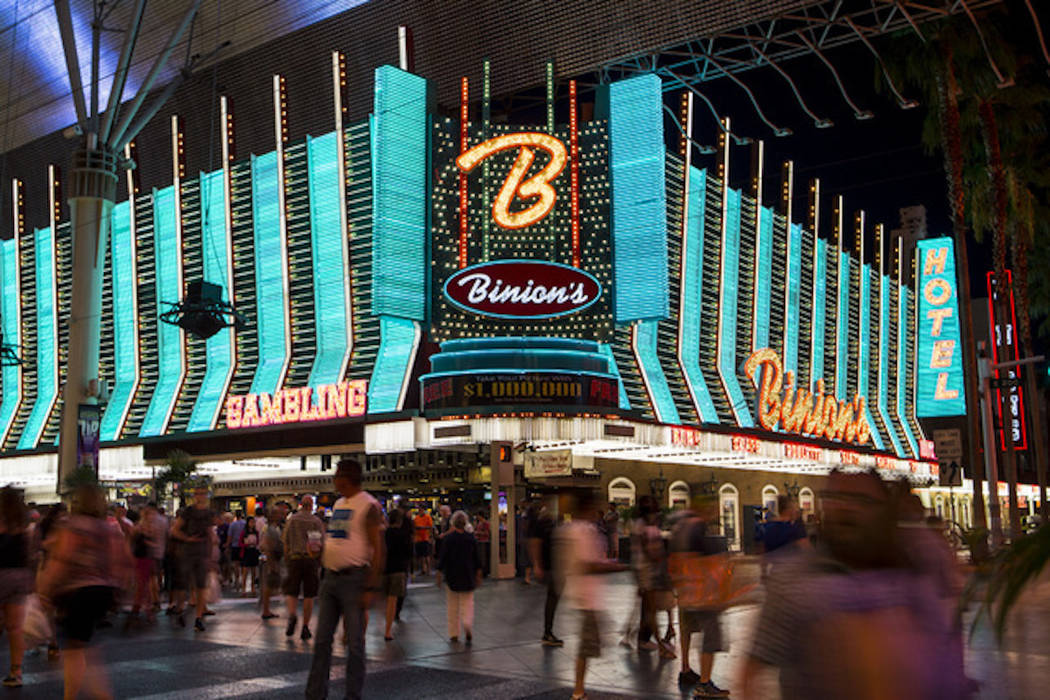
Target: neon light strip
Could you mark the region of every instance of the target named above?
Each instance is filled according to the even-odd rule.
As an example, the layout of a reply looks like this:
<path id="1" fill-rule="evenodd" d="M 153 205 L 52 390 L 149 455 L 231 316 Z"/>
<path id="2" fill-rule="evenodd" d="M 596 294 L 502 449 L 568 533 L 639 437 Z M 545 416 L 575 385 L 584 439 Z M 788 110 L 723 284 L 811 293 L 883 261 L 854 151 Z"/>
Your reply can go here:
<path id="1" fill-rule="evenodd" d="M 989 271 L 987 275 L 987 281 L 992 357 L 992 364 L 999 364 L 999 356 L 996 327 L 1005 325 L 998 320 L 994 302 L 1003 294 L 996 282 L 994 272 Z M 1007 361 L 1019 359 L 1017 347 L 1017 331 L 1015 307 L 1012 286 L 1012 271 L 1005 270 L 1008 298 L 1010 305 L 1010 325 L 1002 331 L 1009 338 L 1013 356 L 1005 357 Z M 1014 444 L 1014 449 L 1019 451 L 1027 449 L 1027 441 L 1023 395 L 1021 386 L 1015 387 L 1019 406 L 1019 417 L 1021 440 Z M 1001 449 L 1006 451 L 1005 428 L 1002 411 L 1002 390 L 996 387 L 996 412 L 999 428 Z M 1010 379 L 1019 377 L 1016 369 L 1011 368 L 1005 372 Z M 1001 379 L 1001 371 L 997 369 L 992 371 L 995 379 Z M 1010 422 L 1012 427 L 1014 417 L 1010 415 Z"/>
<path id="2" fill-rule="evenodd" d="M 760 225 L 757 229 L 757 241 L 755 291 L 756 289 L 755 304 L 754 351 L 770 346 L 770 331 L 771 299 L 774 213 L 771 208 L 761 207 Z"/>
<path id="3" fill-rule="evenodd" d="M 630 410 L 631 407 L 629 398 L 626 391 L 611 345 L 607 343 L 599 343 L 599 352 L 608 358 L 608 366 L 611 374 L 616 376 L 619 389 L 619 407 L 624 410 Z"/>
<path id="4" fill-rule="evenodd" d="M 753 285 L 752 349 L 756 350 L 768 346 L 768 299 L 762 300 L 762 286 L 769 284 L 769 274 L 768 266 L 764 268 L 762 255 L 765 237 L 762 198 L 764 174 L 764 142 L 760 140 L 756 143 L 755 171 L 755 181 L 752 186 L 755 202 L 755 256 Z"/>
<path id="5" fill-rule="evenodd" d="M 111 249 L 113 298 L 122 302 L 114 304 L 114 347 L 115 351 L 114 386 L 100 424 L 99 433 L 100 441 L 110 441 L 119 439 L 138 388 L 140 373 L 137 326 L 138 322 L 137 295 L 135 291 L 136 269 L 135 196 L 133 184 L 129 182 L 129 199 L 114 206 L 111 213 L 111 228 L 110 241 Z M 125 156 L 129 157 L 130 148 L 126 147 Z M 132 175 L 130 169 L 128 173 L 129 181 Z"/>
<path id="6" fill-rule="evenodd" d="M 459 269 L 465 268 L 468 264 L 469 210 L 467 178 L 467 173 L 460 169 L 459 174 L 459 222 L 460 226 L 459 239 Z M 466 153 L 469 149 L 468 136 L 469 103 L 469 82 L 467 77 L 462 77 L 461 81 L 460 104 L 460 154 Z"/>
<path id="7" fill-rule="evenodd" d="M 860 264 L 860 301 L 857 376 L 857 393 L 863 396 L 868 393 L 870 364 L 870 318 L 871 314 L 870 283 L 871 267 L 866 264 Z M 870 430 L 872 442 L 878 450 L 886 450 L 885 445 L 877 424 L 873 419 L 871 412 L 871 403 L 869 395 L 869 400 L 865 402 L 865 417 Z"/>
<path id="8" fill-rule="evenodd" d="M 682 246 L 682 264 L 679 318 L 679 361 L 700 421 L 704 423 L 717 423 L 719 418 L 701 369 L 700 358 L 700 309 L 702 305 L 702 260 L 704 244 L 704 224 L 707 171 L 690 166 L 686 180 L 687 193 Z"/>
<path id="9" fill-rule="evenodd" d="M 486 141 L 490 138 L 491 112 L 491 59 L 485 58 L 482 65 L 483 74 L 482 85 L 482 140 Z M 489 160 L 485 159 L 482 164 L 482 193 L 481 210 L 487 210 L 490 206 L 489 192 L 490 172 L 490 165 Z M 487 262 L 490 257 L 490 216 L 482 216 L 482 261 Z"/>
<path id="10" fill-rule="evenodd" d="M 572 265 L 578 269 L 581 264 L 580 242 L 579 199 L 579 156 L 578 133 L 577 98 L 576 80 L 569 80 L 569 94 L 570 160 L 571 196 Z"/>
<path id="11" fill-rule="evenodd" d="M 632 350 L 657 421 L 662 423 L 681 424 L 680 417 L 657 354 L 658 334 L 658 320 L 642 320 L 631 326 Z"/>
<path id="12" fill-rule="evenodd" d="M 786 248 L 787 253 L 784 337 L 784 370 L 796 373 L 796 383 L 799 379 L 798 368 L 801 292 L 800 294 L 802 247 L 802 227 L 798 224 L 787 222 L 786 230 L 788 237 Z"/>
<path id="13" fill-rule="evenodd" d="M 5 343 L 13 344 L 11 338 L 21 338 L 21 313 L 19 301 L 21 297 L 19 259 L 17 247 L 18 228 L 17 223 L 17 206 L 13 206 L 13 211 L 16 222 L 15 229 L 16 237 L 8 240 L 0 240 L 0 289 L 3 293 L 0 297 L 0 325 Z M 19 364 L 1 367 L 3 392 L 0 396 L 0 446 L 6 440 L 21 401 L 22 368 Z M 14 194 L 13 202 L 17 202 L 18 180 L 13 180 Z"/>
<path id="14" fill-rule="evenodd" d="M 918 456 L 918 442 L 908 419 L 907 404 L 907 398 L 909 394 L 907 387 L 908 365 L 907 361 L 908 347 L 908 331 L 907 314 L 909 289 L 899 281 L 903 274 L 899 267 L 898 276 L 898 326 L 897 330 L 898 346 L 897 393 L 896 412 L 901 424 L 913 455 Z"/>
<path id="15" fill-rule="evenodd" d="M 258 362 L 249 393 L 257 394 L 264 393 L 275 394 L 281 389 L 288 357 L 285 351 L 289 328 L 286 324 L 287 299 L 283 293 L 282 281 L 286 250 L 285 241 L 280 232 L 281 207 L 278 191 L 279 172 L 276 152 L 272 152 L 259 156 L 252 156 L 251 169 L 255 270 L 255 281 L 257 293 L 257 313 L 255 321 L 258 333 Z"/>
<path id="16" fill-rule="evenodd" d="M 742 391 L 736 371 L 737 301 L 739 280 L 740 222 L 741 192 L 731 189 L 724 181 L 723 186 L 722 250 L 720 258 L 720 298 L 717 342 L 718 348 L 718 372 L 737 424 L 743 427 L 752 427 L 754 423 Z"/>
<path id="17" fill-rule="evenodd" d="M 220 114 L 223 131 L 222 154 L 223 194 L 226 250 L 226 279 L 228 283 L 227 292 L 230 302 L 236 307 L 234 276 L 233 269 L 234 251 L 232 233 L 233 222 L 232 207 L 232 160 L 233 124 L 228 102 L 224 95 L 220 99 Z M 221 396 L 225 397 L 228 393 L 237 369 L 238 359 L 236 337 L 236 332 L 230 332 L 228 337 L 230 364 L 222 387 Z M 212 425 L 217 425 L 221 404 Z"/>
<path id="18" fill-rule="evenodd" d="M 421 336 L 421 327 L 416 321 L 384 315 L 380 319 L 380 343 L 371 379 L 368 388 L 368 413 L 396 412 L 402 409 L 412 373 L 412 369 Z"/>
<path id="19" fill-rule="evenodd" d="M 792 308 L 792 282 L 797 286 L 798 277 L 793 274 L 798 256 L 795 251 L 794 226 L 792 222 L 793 208 L 794 164 L 790 160 L 784 162 L 782 169 L 783 180 L 782 185 L 782 208 L 784 213 L 786 242 L 785 247 L 785 277 L 783 305 L 784 310 L 783 329 L 783 357 L 785 370 L 790 370 L 797 373 L 797 314 L 796 317 L 796 340 L 794 353 L 788 353 L 792 333 L 791 322 Z"/>
<path id="20" fill-rule="evenodd" d="M 888 410 L 888 370 L 890 319 L 890 281 L 888 277 L 880 274 L 879 281 L 880 312 L 879 317 L 879 354 L 877 372 L 877 409 L 887 430 L 888 436 L 898 457 L 908 457 L 900 442 L 892 421 L 892 416 Z"/>
<path id="21" fill-rule="evenodd" d="M 292 328 L 290 292 L 289 247 L 288 249 L 284 144 L 287 138 L 284 80 L 283 76 L 276 73 L 273 77 L 275 120 L 278 212 L 278 228 L 280 236 L 280 258 L 282 281 L 284 319 L 285 323 L 283 335 L 284 345 L 284 354 L 279 377 L 274 392 L 283 386 L 291 362 L 292 350 L 291 332 Z"/>

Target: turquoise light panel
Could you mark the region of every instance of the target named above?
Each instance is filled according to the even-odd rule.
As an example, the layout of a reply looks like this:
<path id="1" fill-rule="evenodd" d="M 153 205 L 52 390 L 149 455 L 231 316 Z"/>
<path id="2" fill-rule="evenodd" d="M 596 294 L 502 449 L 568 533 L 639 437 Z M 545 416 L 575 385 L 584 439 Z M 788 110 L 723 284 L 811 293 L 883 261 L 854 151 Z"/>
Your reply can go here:
<path id="1" fill-rule="evenodd" d="M 661 423 L 680 424 L 681 420 L 678 412 L 657 352 L 658 336 L 658 321 L 650 319 L 637 322 L 637 354 L 657 419 Z"/>
<path id="2" fill-rule="evenodd" d="M 17 322 L 19 298 L 17 279 L 17 247 L 14 239 L 0 240 L 0 288 L 2 295 L 0 302 L 0 327 L 3 331 L 4 343 L 17 344 L 20 338 L 20 329 Z M 0 383 L 0 437 L 6 432 L 17 410 L 21 395 L 20 369 L 14 365 L 0 368 L 2 379 Z"/>
<path id="3" fill-rule="evenodd" d="M 719 322 L 720 326 L 718 359 L 719 371 L 735 416 L 740 426 L 749 428 L 754 425 L 752 417 L 737 376 L 736 340 L 738 327 L 738 314 L 741 207 L 741 194 L 739 190 L 729 189 L 724 239 Z"/>
<path id="4" fill-rule="evenodd" d="M 134 303 L 115 303 L 113 307 L 114 349 L 115 358 L 113 390 L 100 422 L 100 441 L 110 441 L 118 439 L 122 418 L 132 401 L 137 381 L 137 322 Z M 110 243 L 111 250 L 113 299 L 131 301 L 137 292 L 134 268 L 130 202 L 124 201 L 114 205 L 111 214 Z"/>
<path id="5" fill-rule="evenodd" d="M 274 394 L 279 389 L 288 358 L 286 354 L 286 336 L 290 331 L 287 325 L 288 301 L 285 296 L 283 267 L 286 262 L 286 254 L 281 237 L 279 186 L 278 182 L 279 172 L 276 151 L 252 159 L 252 181 L 257 319 L 259 360 L 251 387 L 251 394 Z"/>
<path id="6" fill-rule="evenodd" d="M 685 269 L 682 281 L 682 308 L 679 313 L 682 326 L 681 353 L 683 372 L 697 406 L 701 422 L 718 423 L 718 415 L 700 365 L 700 311 L 702 304 L 702 291 L 701 282 L 704 239 L 704 226 L 706 179 L 707 171 L 691 167 L 689 177 L 687 239 L 683 253 L 685 260 Z"/>
<path id="7" fill-rule="evenodd" d="M 18 443 L 18 449 L 34 449 L 39 441 L 58 391 L 57 380 L 57 339 L 55 259 L 55 250 L 52 230 L 48 227 L 34 231 L 35 259 L 35 282 L 37 293 L 37 380 L 38 394 Z"/>

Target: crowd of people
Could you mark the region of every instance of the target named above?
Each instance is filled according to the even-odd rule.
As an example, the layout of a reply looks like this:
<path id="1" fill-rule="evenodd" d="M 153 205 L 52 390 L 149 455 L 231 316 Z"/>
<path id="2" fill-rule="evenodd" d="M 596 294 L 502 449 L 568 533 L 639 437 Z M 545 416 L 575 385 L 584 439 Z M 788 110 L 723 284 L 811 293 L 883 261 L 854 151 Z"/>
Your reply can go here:
<path id="1" fill-rule="evenodd" d="M 125 609 L 124 628 L 151 625 L 163 609 L 185 628 L 192 610 L 194 630 L 204 633 L 211 605 L 223 595 L 258 596 L 261 617 L 275 619 L 271 598 L 283 596 L 287 636 L 314 642 L 306 698 L 327 698 L 334 637 L 341 621 L 346 652 L 346 697 L 360 698 L 365 676 L 364 636 L 373 597 L 384 617 L 384 640 L 392 641 L 411 580 L 433 574 L 433 582 L 444 589 L 449 644 L 471 646 L 474 636 L 474 594 L 488 572 L 493 532 L 484 513 L 392 503 L 386 510 L 362 488 L 360 464 L 342 459 L 333 476 L 338 497 L 326 519 L 308 494 L 295 503 L 278 502 L 249 516 L 212 510 L 207 487 L 192 489 L 192 501 L 171 515 L 152 502 L 135 511 L 107 502 L 99 487 L 81 486 L 68 502 L 45 509 L 28 508 L 15 488 L 0 489 L 0 606 L 11 657 L 4 686 L 19 687 L 26 645 L 47 645 L 48 657 L 62 660 L 65 697 L 110 697 L 103 664 L 92 642 L 96 628 L 113 624 Z M 762 529 L 761 595 L 757 626 L 733 695 L 760 698 L 758 679 L 767 668 L 778 669 L 782 698 L 836 698 L 870 689 L 865 697 L 964 698 L 974 688 L 963 672 L 963 639 L 955 604 L 962 586 L 953 554 L 935 529 L 926 527 L 923 505 L 906 485 L 883 481 L 876 473 L 831 473 L 823 495 L 819 528 L 807 532 L 797 503 L 785 495 Z M 542 626 L 536 622 L 537 641 L 550 648 L 563 646 L 555 627 L 560 600 L 575 611 L 576 665 L 574 700 L 585 698 L 588 661 L 600 654 L 607 598 L 603 574 L 631 568 L 637 588 L 636 606 L 624 625 L 622 645 L 680 663 L 679 681 L 694 697 L 715 698 L 730 695 L 712 679 L 716 655 L 729 649 L 721 618 L 724 610 L 740 601 L 753 587 L 739 584 L 726 538 L 719 533 L 717 498 L 699 494 L 687 508 L 668 513 L 650 496 L 642 496 L 628 518 L 615 504 L 601 505 L 588 490 L 522 505 L 517 512 L 522 581 L 546 587 Z M 620 557 L 621 534 L 629 538 L 631 554 Z"/>

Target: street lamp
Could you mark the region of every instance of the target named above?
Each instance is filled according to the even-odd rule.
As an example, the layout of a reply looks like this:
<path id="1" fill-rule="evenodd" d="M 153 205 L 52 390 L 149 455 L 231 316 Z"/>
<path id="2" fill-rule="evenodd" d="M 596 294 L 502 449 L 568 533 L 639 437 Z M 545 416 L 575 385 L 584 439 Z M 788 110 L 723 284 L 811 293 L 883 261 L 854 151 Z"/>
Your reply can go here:
<path id="1" fill-rule="evenodd" d="M 659 502 L 667 486 L 667 480 L 663 472 L 662 466 L 658 477 L 651 478 L 649 481 L 651 495 L 652 494 Z"/>
<path id="2" fill-rule="evenodd" d="M 793 500 L 797 501 L 801 488 L 796 478 L 793 483 L 784 482 L 786 494 Z"/>
<path id="3" fill-rule="evenodd" d="M 701 493 L 707 495 L 712 495 L 716 493 L 718 488 L 719 483 L 712 472 L 708 481 L 700 482 L 699 487 Z"/>

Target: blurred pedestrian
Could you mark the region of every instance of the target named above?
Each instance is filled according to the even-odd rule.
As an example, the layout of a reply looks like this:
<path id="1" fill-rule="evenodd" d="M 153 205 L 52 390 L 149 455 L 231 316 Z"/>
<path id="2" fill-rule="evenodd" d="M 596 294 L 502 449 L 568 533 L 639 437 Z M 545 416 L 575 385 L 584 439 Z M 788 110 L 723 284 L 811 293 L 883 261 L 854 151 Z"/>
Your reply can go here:
<path id="1" fill-rule="evenodd" d="M 763 578 L 769 575 L 772 568 L 787 557 L 798 552 L 800 548 L 808 546 L 809 542 L 805 525 L 802 521 L 802 514 L 797 500 L 787 495 L 780 495 L 777 499 L 777 513 L 764 523 L 763 532 L 764 555 L 761 567 Z"/>
<path id="2" fill-rule="evenodd" d="M 655 593 L 662 582 L 660 578 L 661 568 L 665 558 L 665 551 L 659 527 L 659 507 L 655 499 L 650 495 L 643 495 L 638 502 L 638 516 L 634 522 L 632 532 L 632 565 L 635 571 L 639 597 L 641 602 L 640 617 L 637 638 L 637 647 L 639 651 L 659 650 L 659 644 L 653 641 L 654 636 L 658 637 L 656 618 L 656 598 Z"/>
<path id="3" fill-rule="evenodd" d="M 415 542 L 415 528 L 413 519 L 411 516 L 411 509 L 407 503 L 403 503 L 399 508 L 402 513 L 402 528 L 404 540 L 409 543 L 410 551 L 408 571 L 408 579 L 411 581 L 415 567 L 415 554 L 414 550 Z M 399 622 L 406 595 L 402 594 L 397 597 L 394 621 Z M 407 581 L 406 583 L 406 594 L 407 592 Z"/>
<path id="4" fill-rule="evenodd" d="M 253 516 L 246 519 L 245 528 L 241 535 L 240 541 L 241 549 L 241 578 L 240 593 L 244 592 L 246 579 L 250 594 L 256 593 L 256 585 L 260 555 L 259 546 L 259 538 L 260 534 L 257 529 L 256 520 Z"/>
<path id="5" fill-rule="evenodd" d="M 608 508 L 603 518 L 605 522 L 607 537 L 608 535 L 608 545 L 607 549 L 608 557 L 612 559 L 619 559 L 619 532 L 620 518 L 617 504 L 611 501 Z"/>
<path id="6" fill-rule="evenodd" d="M 83 686 L 89 696 L 103 698 L 112 697 L 102 660 L 90 645 L 94 630 L 113 604 L 117 593 L 121 572 L 129 568 L 131 559 L 126 540 L 120 532 L 106 521 L 106 505 L 104 493 L 95 485 L 83 485 L 74 490 L 70 516 L 59 527 L 55 537 L 50 542 L 47 563 L 41 574 L 38 588 L 40 595 L 50 600 L 56 607 L 63 646 L 62 655 L 65 700 L 75 700 Z"/>
<path id="7" fill-rule="evenodd" d="M 227 582 L 231 587 L 240 582 L 240 589 L 243 590 L 243 575 L 241 565 L 242 557 L 241 540 L 245 527 L 245 521 L 243 511 L 237 510 L 227 532 L 228 545 L 230 550 L 230 575 Z"/>
<path id="8" fill-rule="evenodd" d="M 307 642 L 312 636 L 309 627 L 312 615 L 314 600 L 317 596 L 319 585 L 319 561 L 323 547 L 325 525 L 313 512 L 313 496 L 302 496 L 299 510 L 289 518 L 282 534 L 286 563 L 286 573 L 283 586 L 289 618 L 286 630 L 286 637 L 294 636 L 297 624 L 297 606 L 300 593 L 303 597 L 303 622 L 300 639 Z"/>
<path id="9" fill-rule="evenodd" d="M 371 495 L 361 489 L 362 467 L 356 460 L 344 459 L 338 463 L 333 479 L 335 488 L 342 495 L 335 504 L 328 526 L 321 560 L 325 571 L 321 585 L 317 631 L 314 653 L 305 693 L 307 700 L 327 699 L 334 632 L 341 616 L 347 633 L 346 662 L 346 699 L 360 700 L 365 676 L 364 615 L 370 603 L 372 591 L 377 589 L 383 566 L 383 543 L 381 537 L 382 516 L 379 504 Z"/>
<path id="10" fill-rule="evenodd" d="M 544 628 L 541 642 L 544 646 L 561 647 L 565 643 L 553 634 L 553 624 L 564 581 L 562 576 L 555 576 L 552 558 L 553 541 L 556 522 L 548 506 L 544 504 L 539 510 L 536 518 L 531 521 L 532 530 L 528 534 L 528 539 L 530 559 L 533 563 L 533 576 L 536 581 L 545 583 L 547 589 L 544 614 Z"/>
<path id="11" fill-rule="evenodd" d="M 414 519 L 415 537 L 415 552 L 418 568 L 417 573 L 428 576 L 431 572 L 433 549 L 433 533 L 434 521 L 425 508 L 419 507 Z"/>
<path id="12" fill-rule="evenodd" d="M 3 615 L 3 627 L 7 634 L 10 654 L 10 670 L 2 682 L 5 687 L 22 687 L 22 667 L 25 645 L 22 629 L 26 613 L 26 597 L 32 591 L 33 575 L 30 568 L 28 523 L 25 505 L 21 493 L 9 485 L 0 490 L 0 609 Z"/>
<path id="13" fill-rule="evenodd" d="M 182 511 L 172 529 L 172 536 L 181 542 L 182 565 L 186 592 L 192 589 L 196 592 L 194 630 L 200 632 L 206 631 L 203 619 L 206 609 L 208 593 L 208 579 L 212 543 L 211 537 L 214 526 L 215 515 L 209 506 L 209 494 L 206 486 L 197 486 L 193 491 L 193 504 Z M 185 626 L 184 605 L 180 604 L 176 610 L 180 626 Z"/>
<path id="14" fill-rule="evenodd" d="M 280 592 L 281 582 L 281 569 L 283 565 L 283 553 L 282 530 L 287 512 L 287 508 L 283 503 L 279 503 L 271 509 L 271 518 L 267 521 L 265 530 L 262 535 L 260 544 L 261 578 L 261 614 L 263 621 L 279 617 L 271 609 L 271 597 L 276 592 Z"/>
<path id="15" fill-rule="evenodd" d="M 477 544 L 473 535 L 465 531 L 469 519 L 464 511 L 457 511 L 449 519 L 451 529 L 445 536 L 441 546 L 437 567 L 439 575 L 443 575 L 447 586 L 446 597 L 448 633 L 450 642 L 454 643 L 458 642 L 461 629 L 464 634 L 466 643 L 471 645 L 473 636 L 474 608 L 474 589 L 482 583 L 481 567 L 477 552 Z"/>
<path id="16" fill-rule="evenodd" d="M 490 572 L 491 542 L 491 530 L 489 522 L 483 512 L 479 511 L 476 516 L 475 525 L 475 536 L 478 542 L 480 557 L 482 565 L 483 576 L 488 576 Z"/>
<path id="17" fill-rule="evenodd" d="M 164 523 L 158 522 L 155 504 L 149 503 L 144 507 L 132 535 L 131 550 L 135 561 L 136 581 L 134 602 L 126 626 L 134 624 L 138 619 L 142 609 L 146 608 L 148 622 L 155 621 L 154 607 L 157 602 L 156 572 L 159 565 L 158 558 L 158 539 L 162 549 L 165 536 Z"/>
<path id="18" fill-rule="evenodd" d="M 385 625 L 384 640 L 392 641 L 392 624 L 396 618 L 399 598 L 403 600 L 407 591 L 407 575 L 411 564 L 412 542 L 410 535 L 402 526 L 404 515 L 402 510 L 395 508 L 390 511 L 388 525 L 384 534 L 386 551 L 384 574 L 382 586 L 385 597 Z"/>

